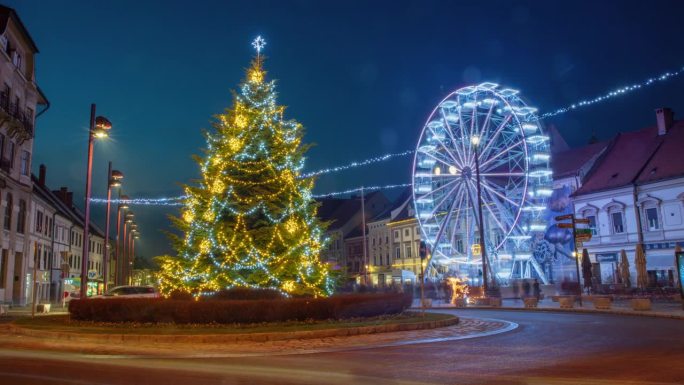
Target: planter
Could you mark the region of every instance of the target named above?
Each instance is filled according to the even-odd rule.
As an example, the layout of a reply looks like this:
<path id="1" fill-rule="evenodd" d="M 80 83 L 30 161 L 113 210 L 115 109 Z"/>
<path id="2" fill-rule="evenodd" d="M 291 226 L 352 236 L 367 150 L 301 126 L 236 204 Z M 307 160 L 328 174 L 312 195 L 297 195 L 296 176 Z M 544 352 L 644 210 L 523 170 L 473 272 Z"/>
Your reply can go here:
<path id="1" fill-rule="evenodd" d="M 455 307 L 459 307 L 459 308 L 468 306 L 467 305 L 467 299 L 465 298 L 455 298 L 452 303 Z"/>
<path id="2" fill-rule="evenodd" d="M 430 298 L 426 299 L 423 299 L 422 303 L 422 307 L 427 308 L 431 308 L 432 306 L 432 299 L 428 299 Z"/>
<path id="3" fill-rule="evenodd" d="M 611 302 L 612 302 L 610 297 L 594 297 L 593 300 L 594 308 L 597 309 L 606 310 L 611 309 Z"/>
<path id="4" fill-rule="evenodd" d="M 573 309 L 575 300 L 574 296 L 559 296 L 559 300 L 560 308 L 563 309 Z"/>
<path id="5" fill-rule="evenodd" d="M 638 311 L 650 311 L 651 309 L 651 300 L 647 298 L 636 298 L 631 300 L 633 310 Z"/>
<path id="6" fill-rule="evenodd" d="M 49 313 L 51 309 L 51 304 L 39 304 L 37 305 L 36 306 L 36 312 L 41 313 Z"/>
<path id="7" fill-rule="evenodd" d="M 471 297 L 472 304 L 476 306 L 486 306 L 490 305 L 489 298 L 481 297 L 474 297 L 476 298 Z"/>
<path id="8" fill-rule="evenodd" d="M 502 299 L 499 297 L 490 297 L 489 300 L 489 305 L 493 307 L 501 307 L 502 305 Z"/>
<path id="9" fill-rule="evenodd" d="M 535 297 L 525 297 L 527 298 L 523 298 L 524 303 L 526 308 L 537 308 L 538 303 L 538 299 Z"/>

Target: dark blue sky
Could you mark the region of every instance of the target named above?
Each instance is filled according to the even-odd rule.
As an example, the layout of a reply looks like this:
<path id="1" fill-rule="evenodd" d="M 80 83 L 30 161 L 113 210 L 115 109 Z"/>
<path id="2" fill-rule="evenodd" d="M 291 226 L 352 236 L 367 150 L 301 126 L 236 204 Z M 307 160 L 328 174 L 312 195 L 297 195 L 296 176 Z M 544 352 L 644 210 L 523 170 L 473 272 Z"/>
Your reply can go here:
<path id="1" fill-rule="evenodd" d="M 132 196 L 151 197 L 179 195 L 179 185 L 198 176 L 198 166 L 189 158 L 203 149 L 202 128 L 208 128 L 212 116 L 231 104 L 230 90 L 237 86 L 253 53 L 250 42 L 259 33 L 267 39 L 268 75 L 279 80 L 280 103 L 288 106 L 287 115 L 303 123 L 307 130 L 306 140 L 317 145 L 309 154 L 307 168 L 312 170 L 413 148 L 425 119 L 436 103 L 454 88 L 485 80 L 520 89 L 528 102 L 545 112 L 603 92 L 684 65 L 684 33 L 681 23 L 684 7 L 681 1 L 344 1 L 65 1 L 14 0 L 3 3 L 16 9 L 41 51 L 37 58 L 37 81 L 51 102 L 51 109 L 38 119 L 33 168 L 44 162 L 48 167 L 48 183 L 54 188 L 64 185 L 83 193 L 89 106 L 92 101 L 114 124 L 111 141 L 96 144 L 93 195 L 104 196 L 108 159 L 126 175 L 125 192 Z M 684 114 L 684 76 L 605 103 L 549 119 L 544 123 L 556 125 L 571 146 L 585 144 L 594 129 L 599 139 L 608 139 L 617 132 L 636 129 L 655 123 L 654 108 L 672 106 L 676 117 Z M 359 170 L 321 177 L 316 191 L 327 192 L 364 185 L 408 182 L 410 178 L 410 159 L 406 157 Z M 138 254 L 150 257 L 170 250 L 161 229 L 168 226 L 163 208 L 136 208 L 142 235 Z M 95 217 L 103 218 L 103 206 L 95 206 Z"/>

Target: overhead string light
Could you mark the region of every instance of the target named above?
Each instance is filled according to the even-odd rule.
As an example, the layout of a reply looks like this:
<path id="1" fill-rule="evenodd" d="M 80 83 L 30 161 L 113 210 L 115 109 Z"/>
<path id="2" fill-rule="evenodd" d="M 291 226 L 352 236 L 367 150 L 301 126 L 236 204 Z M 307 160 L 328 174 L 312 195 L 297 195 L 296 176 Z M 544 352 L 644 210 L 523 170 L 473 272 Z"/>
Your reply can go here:
<path id="1" fill-rule="evenodd" d="M 613 90 L 604 94 L 591 99 L 582 100 L 551 112 L 544 113 L 539 116 L 540 119 L 546 118 L 558 115 L 584 107 L 603 102 L 610 99 L 647 87 L 660 82 L 664 82 L 678 76 L 682 75 L 684 72 L 684 66 L 678 70 L 671 72 L 665 72 L 659 76 L 651 77 L 641 82 Z"/>
<path id="2" fill-rule="evenodd" d="M 683 74 L 684 70 L 684 66 L 678 70 L 667 72 L 657 76 L 650 77 L 642 82 L 619 88 L 596 97 L 579 101 L 562 108 L 539 115 L 539 119 L 547 118 L 559 115 L 585 107 L 606 101 L 613 98 L 627 94 L 652 85 L 670 80 Z M 361 161 L 355 161 L 342 166 L 333 167 L 302 174 L 300 178 L 307 178 L 351 169 L 389 160 L 398 157 L 407 156 L 413 154 L 415 150 L 409 150 L 397 153 L 391 153 L 371 158 Z M 134 205 L 180 206 L 187 196 L 177 196 L 179 197 L 147 198 L 120 200 L 110 200 L 111 203 L 122 203 Z M 361 191 L 361 187 L 348 190 L 317 195 L 313 197 L 328 197 L 344 195 Z M 252 43 L 258 55 L 266 44 L 261 37 L 257 37 L 257 39 Z M 365 187 L 364 190 L 393 188 L 409 186 L 411 184 L 399 184 L 395 185 Z M 91 203 L 107 203 L 107 200 L 102 198 L 91 198 Z"/>

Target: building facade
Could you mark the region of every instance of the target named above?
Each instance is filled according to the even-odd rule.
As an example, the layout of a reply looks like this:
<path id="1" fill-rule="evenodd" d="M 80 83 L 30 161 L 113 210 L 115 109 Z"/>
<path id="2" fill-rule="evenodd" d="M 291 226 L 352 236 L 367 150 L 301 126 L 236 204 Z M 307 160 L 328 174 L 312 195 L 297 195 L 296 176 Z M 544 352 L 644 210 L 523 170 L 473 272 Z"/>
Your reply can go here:
<path id="1" fill-rule="evenodd" d="M 3 228 L 0 232 L 0 302 L 21 305 L 26 304 L 33 285 L 33 258 L 35 251 L 28 238 L 28 213 L 32 190 L 30 173 L 35 129 L 35 120 L 46 108 L 39 112 L 38 108 L 48 105 L 48 101 L 37 86 L 35 76 L 35 59 L 38 49 L 17 14 L 9 8 L 0 5 L 0 200 L 0 211 L 3 215 Z"/>

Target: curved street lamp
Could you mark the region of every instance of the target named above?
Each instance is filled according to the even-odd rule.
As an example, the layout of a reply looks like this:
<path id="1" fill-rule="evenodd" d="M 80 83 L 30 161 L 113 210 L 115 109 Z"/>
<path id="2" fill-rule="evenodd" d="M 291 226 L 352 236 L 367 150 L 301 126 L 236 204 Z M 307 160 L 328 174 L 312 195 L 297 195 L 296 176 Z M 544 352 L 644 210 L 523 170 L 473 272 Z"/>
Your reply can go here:
<path id="1" fill-rule="evenodd" d="M 121 254 L 120 235 L 122 218 L 121 217 L 121 212 L 127 210 L 129 207 L 127 203 L 122 203 L 121 200 L 127 201 L 130 198 L 126 195 L 121 195 L 121 190 L 119 190 L 119 201 L 117 209 L 117 213 L 116 236 L 115 240 L 116 250 L 116 263 L 117 273 L 116 284 L 120 286 L 123 281 L 123 270 Z"/>
<path id="2" fill-rule="evenodd" d="M 80 298 L 87 298 L 87 279 L 88 281 L 87 271 L 89 259 L 89 250 L 90 240 L 89 236 L 90 218 L 90 209 L 91 187 L 92 172 L 93 150 L 95 138 L 106 138 L 112 127 L 111 123 L 107 118 L 100 116 L 96 116 L 96 106 L 93 102 L 91 105 L 87 159 L 86 180 L 85 192 L 84 233 L 84 237 L 81 267 L 81 277 Z"/>

